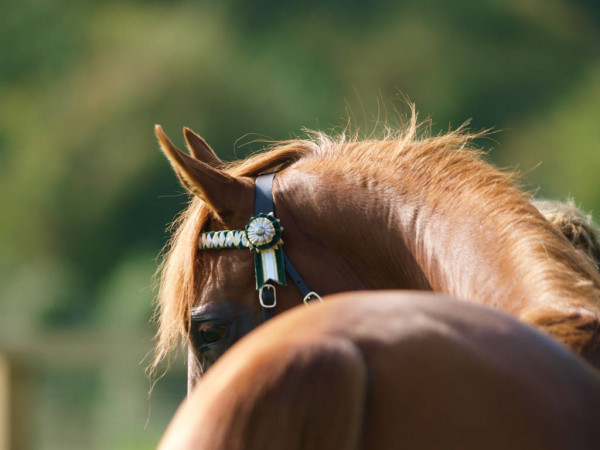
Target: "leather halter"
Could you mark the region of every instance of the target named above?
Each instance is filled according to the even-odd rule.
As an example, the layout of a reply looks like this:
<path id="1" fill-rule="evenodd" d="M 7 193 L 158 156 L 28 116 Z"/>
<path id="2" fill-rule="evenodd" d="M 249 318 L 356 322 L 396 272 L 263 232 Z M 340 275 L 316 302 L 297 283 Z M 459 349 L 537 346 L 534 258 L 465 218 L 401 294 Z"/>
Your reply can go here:
<path id="1" fill-rule="evenodd" d="M 273 182 L 276 172 L 257 176 L 255 183 L 255 205 L 254 210 L 255 216 L 271 213 L 275 217 L 275 210 L 272 189 Z M 316 300 L 322 301 L 320 296 L 313 291 L 309 287 L 284 251 L 283 252 L 284 266 L 287 274 L 292 280 L 302 295 L 304 304 Z M 260 288 L 259 293 L 259 299 L 262 309 L 262 318 L 263 322 L 273 317 L 276 304 L 276 291 L 272 280 L 268 279 L 265 285 Z"/>
<path id="2" fill-rule="evenodd" d="M 304 305 L 313 300 L 321 301 L 321 297 L 308 286 L 283 250 L 283 242 L 281 238 L 282 228 L 279 221 L 275 216 L 275 210 L 272 189 L 273 181 L 276 173 L 268 173 L 257 177 L 255 183 L 255 216 L 251 218 L 244 230 L 231 230 L 211 231 L 202 233 L 198 242 L 200 250 L 223 249 L 239 249 L 248 248 L 253 250 L 256 282 L 256 287 L 259 292 L 259 301 L 262 308 L 263 323 L 274 315 L 274 309 L 277 303 L 275 284 L 286 285 L 286 272 L 303 296 Z"/>

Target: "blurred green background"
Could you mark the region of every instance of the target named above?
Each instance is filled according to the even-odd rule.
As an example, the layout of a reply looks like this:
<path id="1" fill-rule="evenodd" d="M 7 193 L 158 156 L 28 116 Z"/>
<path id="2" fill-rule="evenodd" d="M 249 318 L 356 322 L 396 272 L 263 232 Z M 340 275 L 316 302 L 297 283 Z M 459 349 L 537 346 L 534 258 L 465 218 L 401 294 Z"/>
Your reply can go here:
<path id="1" fill-rule="evenodd" d="M 178 145 L 183 146 L 181 127 L 186 124 L 203 135 L 225 160 L 260 149 L 260 144 L 234 145 L 238 137 L 249 143 L 258 136 L 280 139 L 301 135 L 303 127 L 325 129 L 345 124 L 350 114 L 359 123 L 377 116 L 395 118 L 392 102 L 400 92 L 415 102 L 422 118 L 430 115 L 436 132 L 472 119 L 472 129 L 493 127 L 502 131 L 483 143 L 497 164 L 520 168 L 530 189 L 540 188 L 541 196 L 565 199 L 571 194 L 586 211 L 600 211 L 600 3 L 590 0 L 328 1 L 223 0 L 219 2 L 163 1 L 3 1 L 0 5 L 0 441 L 1 448 L 69 449 L 153 449 L 186 389 L 184 358 L 177 359 L 149 399 L 143 359 L 152 350 L 152 279 L 158 255 L 168 236 L 164 229 L 187 199 L 157 147 L 152 126 L 160 122 Z"/>

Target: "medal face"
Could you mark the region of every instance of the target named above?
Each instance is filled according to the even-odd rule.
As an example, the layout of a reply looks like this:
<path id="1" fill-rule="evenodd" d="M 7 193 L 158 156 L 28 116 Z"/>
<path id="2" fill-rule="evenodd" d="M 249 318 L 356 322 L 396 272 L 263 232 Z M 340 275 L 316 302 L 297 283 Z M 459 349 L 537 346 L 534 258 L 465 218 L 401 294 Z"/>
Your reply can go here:
<path id="1" fill-rule="evenodd" d="M 280 244 L 281 238 L 281 227 L 278 219 L 269 214 L 260 214 L 252 218 L 251 218 L 245 229 L 245 235 L 247 240 L 252 248 L 259 251 L 275 247 Z"/>

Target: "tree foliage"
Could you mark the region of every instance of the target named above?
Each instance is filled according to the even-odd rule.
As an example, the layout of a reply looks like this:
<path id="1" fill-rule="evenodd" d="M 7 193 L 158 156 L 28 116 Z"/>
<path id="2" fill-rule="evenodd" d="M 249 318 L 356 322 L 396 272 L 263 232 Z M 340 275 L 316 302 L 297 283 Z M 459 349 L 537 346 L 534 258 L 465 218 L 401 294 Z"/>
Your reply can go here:
<path id="1" fill-rule="evenodd" d="M 234 159 L 261 148 L 257 137 L 280 139 L 302 134 L 302 127 L 325 129 L 345 124 L 349 117 L 367 132 L 377 119 L 395 121 L 392 99 L 406 94 L 423 114 L 432 116 L 435 130 L 444 130 L 471 118 L 474 129 L 497 127 L 495 142 L 483 142 L 498 162 L 528 171 L 543 163 L 525 177 L 531 188 L 541 187 L 541 194 L 564 199 L 570 194 L 588 210 L 600 210 L 598 182 L 600 127 L 600 10 L 597 3 L 553 0 L 413 1 L 245 1 L 199 2 L 183 1 L 75 2 L 37 0 L 28 2 L 3 2 L 0 6 L 0 174 L 0 296 L 2 303 L 2 336 L 24 336 L 37 330 L 126 328 L 146 337 L 151 309 L 154 257 L 167 240 L 166 225 L 188 200 L 157 149 L 152 129 L 159 122 L 176 138 L 182 124 L 199 131 L 224 159 Z"/>

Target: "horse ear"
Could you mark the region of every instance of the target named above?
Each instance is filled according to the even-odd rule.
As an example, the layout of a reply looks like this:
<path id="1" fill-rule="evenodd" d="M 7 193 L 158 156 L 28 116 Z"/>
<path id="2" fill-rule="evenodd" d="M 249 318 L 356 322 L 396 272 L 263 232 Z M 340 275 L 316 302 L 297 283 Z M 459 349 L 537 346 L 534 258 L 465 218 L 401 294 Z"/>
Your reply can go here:
<path id="1" fill-rule="evenodd" d="M 215 168 L 222 168 L 224 164 L 209 145 L 206 142 L 203 138 L 192 131 L 191 129 L 184 127 L 184 134 L 187 146 L 194 158 L 207 164 Z"/>
<path id="2" fill-rule="evenodd" d="M 198 159 L 192 157 L 176 147 L 165 134 L 160 125 L 156 125 L 155 130 L 161 149 L 171 164 L 182 184 L 189 192 L 205 201 L 221 218 L 227 222 L 227 218 L 237 213 L 248 215 L 247 205 L 252 204 L 253 192 L 253 185 L 249 179 L 231 176 L 224 171 Z"/>

